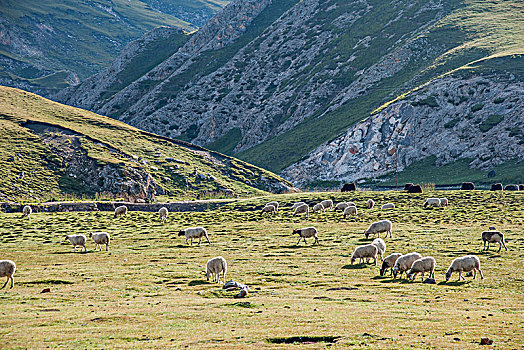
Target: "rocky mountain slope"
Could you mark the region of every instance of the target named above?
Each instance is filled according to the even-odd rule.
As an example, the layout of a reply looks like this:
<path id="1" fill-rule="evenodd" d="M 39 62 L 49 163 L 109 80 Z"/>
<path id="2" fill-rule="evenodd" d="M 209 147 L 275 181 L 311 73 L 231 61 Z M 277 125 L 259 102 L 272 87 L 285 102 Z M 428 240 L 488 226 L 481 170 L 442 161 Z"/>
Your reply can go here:
<path id="1" fill-rule="evenodd" d="M 67 86 L 75 84 L 106 67 L 116 57 L 126 44 L 157 26 L 172 26 L 191 33 L 216 13 L 228 1 L 190 0 L 105 0 L 85 1 L 67 0 L 63 1 L 49 0 L 35 1 L 21 0 L 16 1 L 6 0 L 0 6 L 0 84 L 18 87 L 49 95 Z"/>
<path id="2" fill-rule="evenodd" d="M 216 153 L 194 145 L 145 132 L 112 119 L 45 99 L 37 95 L 13 88 L 0 87 L 0 179 L 0 201 L 18 201 L 22 200 L 41 201 L 62 199 L 66 196 L 94 198 L 98 195 L 134 200 L 138 198 L 153 199 L 158 195 L 164 195 L 174 199 L 199 198 L 221 195 L 241 196 L 293 190 L 292 185 L 278 176 L 234 158 Z"/>
<path id="3" fill-rule="evenodd" d="M 126 86 L 108 89 L 102 82 L 109 77 L 107 71 L 56 96 L 60 101 L 95 111 L 160 134 L 189 141 L 239 157 L 271 170 L 279 172 L 306 157 L 327 141 L 336 138 L 357 123 L 369 117 L 378 107 L 457 69 L 466 68 L 478 60 L 524 54 L 524 24 L 520 15 L 524 9 L 522 2 L 496 0 L 488 2 L 477 0 L 421 0 L 408 2 L 389 0 L 363 0 L 351 2 L 340 0 L 285 0 L 273 1 L 235 0 L 194 35 L 170 57 Z M 519 66 L 512 61 L 505 69 L 510 71 Z M 466 119 L 464 114 L 456 117 Z"/>

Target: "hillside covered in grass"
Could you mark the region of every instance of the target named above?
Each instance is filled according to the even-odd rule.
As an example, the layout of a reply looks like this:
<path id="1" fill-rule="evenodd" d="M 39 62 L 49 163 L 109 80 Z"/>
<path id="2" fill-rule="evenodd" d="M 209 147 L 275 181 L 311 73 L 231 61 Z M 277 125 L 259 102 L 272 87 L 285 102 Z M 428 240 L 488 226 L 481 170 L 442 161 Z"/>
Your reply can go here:
<path id="1" fill-rule="evenodd" d="M 327 145 L 367 118 L 382 111 L 402 120 L 402 111 L 395 113 L 385 108 L 402 101 L 415 107 L 413 112 L 425 123 L 438 125 L 431 132 L 444 138 L 447 132 L 463 129 L 472 115 L 475 126 L 494 123 L 488 118 L 503 119 L 505 114 L 518 115 L 522 98 L 507 98 L 503 110 L 501 104 L 492 105 L 514 89 L 518 95 L 522 84 L 521 68 L 524 45 L 523 3 L 515 0 L 424 0 L 410 1 L 370 0 L 355 2 L 336 0 L 304 0 L 250 1 L 233 1 L 174 54 L 136 80 L 122 88 L 104 84 L 108 72 L 64 92 L 57 98 L 66 103 L 95 111 L 160 134 L 186 140 L 234 155 L 275 172 L 294 167 L 297 162 L 321 157 L 316 166 L 327 166 L 329 172 L 321 177 L 352 180 L 350 175 L 337 173 L 337 166 L 354 169 L 345 159 L 367 154 L 365 149 L 349 152 L 350 144 L 344 145 L 346 157 L 326 153 L 321 147 Z M 420 141 L 414 152 L 402 159 L 402 167 L 436 154 L 436 147 L 426 149 Z M 470 157 L 462 152 L 452 152 L 442 165 Z M 392 169 L 385 166 L 375 173 L 367 172 L 366 177 L 381 176 Z M 480 90 L 476 83 L 483 78 L 490 87 Z M 489 171 L 489 166 L 471 163 L 469 167 Z M 398 141 L 385 124 L 383 135 Z M 301 182 L 305 180 L 286 170 L 286 175 Z M 492 157 L 510 161 L 508 157 L 495 152 Z M 474 105 L 486 105 L 485 109 L 475 114 Z M 491 127 L 483 126 L 478 132 L 486 133 Z M 479 150 L 486 158 L 489 148 Z M 380 151 L 386 153 L 391 150 L 389 146 Z M 461 82 L 470 78 L 474 84 Z M 493 129 L 494 136 L 498 136 L 500 131 Z M 511 116 L 505 123 L 514 122 Z"/>
<path id="2" fill-rule="evenodd" d="M 67 0 L 63 1 L 49 0 L 36 1 L 22 0 L 16 1 L 8 0 L 1 3 L 0 11 L 0 84 L 18 87 L 49 95 L 78 82 L 108 66 L 109 64 L 129 42 L 158 26 L 170 26 L 188 32 L 192 32 L 202 25 L 229 1 L 219 0 L 159 0 L 103 0 L 87 1 Z"/>
<path id="3" fill-rule="evenodd" d="M 89 198 L 106 195 L 110 198 L 120 197 L 130 200 L 139 198 L 152 200 L 159 194 L 174 199 L 203 198 L 217 196 L 246 196 L 274 191 L 278 192 L 290 189 L 291 184 L 271 173 L 231 157 L 222 155 L 193 145 L 148 133 L 106 117 L 51 101 L 34 94 L 12 88 L 0 87 L 0 179 L 0 201 L 45 201 L 61 199 L 65 196 Z"/>

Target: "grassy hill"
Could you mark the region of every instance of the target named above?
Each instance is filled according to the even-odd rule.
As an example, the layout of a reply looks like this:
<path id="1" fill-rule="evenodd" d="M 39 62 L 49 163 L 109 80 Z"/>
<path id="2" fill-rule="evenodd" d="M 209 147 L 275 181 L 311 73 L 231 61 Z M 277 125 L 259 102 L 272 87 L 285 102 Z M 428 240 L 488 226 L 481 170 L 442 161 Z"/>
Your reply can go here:
<path id="1" fill-rule="evenodd" d="M 241 161 L 182 142 L 151 134 L 106 117 L 51 101 L 34 94 L 12 88 L 0 87 L 0 179 L 0 201 L 41 201 L 62 199 L 66 196 L 74 197 L 94 198 L 98 195 L 120 196 L 127 197 L 133 193 L 140 197 L 147 197 L 152 192 L 173 199 L 180 199 L 226 195 L 232 196 L 262 194 L 266 191 L 283 190 L 290 184 L 273 174 Z"/>

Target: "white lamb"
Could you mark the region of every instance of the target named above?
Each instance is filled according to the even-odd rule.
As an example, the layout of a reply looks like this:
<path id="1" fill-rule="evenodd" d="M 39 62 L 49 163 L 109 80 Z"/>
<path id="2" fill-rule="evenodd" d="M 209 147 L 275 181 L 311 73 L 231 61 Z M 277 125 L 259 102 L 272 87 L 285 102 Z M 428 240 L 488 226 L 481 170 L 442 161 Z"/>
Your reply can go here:
<path id="1" fill-rule="evenodd" d="M 392 235 L 392 225 L 391 221 L 387 220 L 380 220 L 382 221 L 375 222 L 370 225 L 367 230 L 364 231 L 364 232 L 366 239 L 372 234 L 373 238 L 377 233 L 379 238 L 381 232 L 386 232 L 385 238 L 389 232 L 389 234 L 391 239 Z"/>
<path id="2" fill-rule="evenodd" d="M 344 209 L 348 207 L 350 205 L 346 202 L 339 202 L 341 203 L 337 203 L 337 205 L 336 205 L 334 210 L 337 211 L 337 210 L 344 211 Z"/>
<path id="3" fill-rule="evenodd" d="M 442 207 L 447 206 L 448 206 L 448 199 L 446 198 L 440 198 L 441 205 Z"/>
<path id="4" fill-rule="evenodd" d="M 441 207 L 441 202 L 439 198 L 427 198 L 427 199 L 424 204 L 424 207 L 428 206 L 433 207 Z"/>
<path id="5" fill-rule="evenodd" d="M 85 245 L 87 240 L 85 235 L 81 234 L 77 234 L 79 235 L 66 235 L 65 238 L 64 242 L 65 241 L 69 240 L 72 245 L 73 245 L 74 249 L 75 252 L 77 248 L 77 246 L 83 247 L 83 251 L 87 251 L 86 247 Z"/>
<path id="6" fill-rule="evenodd" d="M 382 205 L 381 209 L 391 209 L 395 208 L 395 205 L 392 203 L 387 203 L 383 205 Z"/>
<path id="7" fill-rule="evenodd" d="M 100 251 L 102 250 L 101 246 L 102 244 L 106 245 L 106 251 L 110 250 L 109 249 L 110 241 L 110 235 L 106 232 L 90 232 L 90 236 L 93 240 L 95 243 L 95 249 L 96 251 L 98 247 Z"/>
<path id="8" fill-rule="evenodd" d="M 378 254 L 379 254 L 382 261 L 383 261 L 383 255 L 385 252 L 386 248 L 386 244 L 383 239 L 379 238 L 377 238 L 371 243 L 376 246 L 377 246 L 378 250 Z"/>
<path id="9" fill-rule="evenodd" d="M 489 250 L 489 247 L 490 243 L 499 243 L 499 250 L 496 252 L 500 252 L 502 246 L 502 244 L 507 252 L 507 247 L 506 247 L 504 235 L 501 231 L 497 231 L 493 228 L 495 230 L 486 231 L 482 232 L 482 239 L 484 243 L 483 251 L 484 250 Z M 486 246 L 486 242 L 487 244 L 487 249 Z"/>
<path id="10" fill-rule="evenodd" d="M 7 277 L 7 280 L 1 289 L 5 288 L 10 280 L 11 280 L 11 284 L 10 288 L 13 288 L 14 284 L 14 274 L 16 270 L 16 265 L 13 261 L 9 260 L 0 260 L 0 277 Z"/>
<path id="11" fill-rule="evenodd" d="M 277 201 L 272 201 L 268 203 L 267 202 L 266 206 L 269 205 L 271 205 L 275 207 L 275 212 L 278 212 L 279 204 Z"/>
<path id="12" fill-rule="evenodd" d="M 123 215 L 124 217 L 128 217 L 127 216 L 128 209 L 127 206 L 123 205 L 118 207 L 117 207 L 114 212 L 114 218 L 118 218 L 116 217 Z"/>
<path id="13" fill-rule="evenodd" d="M 186 244 L 189 244 L 188 240 L 190 240 L 192 246 L 193 239 L 199 238 L 199 242 L 198 243 L 200 246 L 202 237 L 206 238 L 209 244 L 211 244 L 206 229 L 203 227 L 190 227 L 192 228 L 187 228 L 179 231 L 178 236 L 185 236 L 186 240 Z"/>
<path id="14" fill-rule="evenodd" d="M 326 210 L 333 207 L 333 201 L 330 199 L 326 200 L 321 201 L 322 206 L 323 204 L 324 210 Z"/>
<path id="15" fill-rule="evenodd" d="M 32 208 L 28 205 L 26 205 L 25 207 L 24 205 L 22 212 L 23 212 L 23 216 L 21 217 L 28 217 L 30 216 L 32 212 Z"/>
<path id="16" fill-rule="evenodd" d="M 413 280 L 414 280 L 417 274 L 421 272 L 422 280 L 424 280 L 424 273 L 429 271 L 429 278 L 435 278 L 434 273 L 436 262 L 434 258 L 430 256 L 427 256 L 414 261 L 409 271 L 406 272 L 407 278 Z"/>
<path id="17" fill-rule="evenodd" d="M 378 250 L 377 246 L 372 244 L 366 244 L 368 245 L 364 245 L 357 247 L 351 257 L 351 264 L 353 264 L 358 257 L 359 260 L 360 258 L 359 263 L 363 263 L 363 262 L 365 258 L 368 263 L 370 258 L 374 259 L 374 265 L 376 265 Z"/>
<path id="18" fill-rule="evenodd" d="M 317 203 L 319 204 L 315 204 L 312 209 L 314 213 L 315 212 L 323 212 L 325 208 L 324 207 L 322 203 Z"/>
<path id="19" fill-rule="evenodd" d="M 402 273 L 410 269 L 414 261 L 418 260 L 418 259 L 422 258 L 421 254 L 420 254 L 416 252 L 412 252 L 401 256 L 398 258 L 393 267 L 392 272 L 395 279 L 400 272 L 400 277 L 402 277 Z"/>
<path id="20" fill-rule="evenodd" d="M 261 212 L 262 216 L 264 213 L 270 213 L 268 214 L 275 213 L 276 213 L 277 210 L 275 206 L 268 204 L 263 208 L 262 208 Z"/>
<path id="21" fill-rule="evenodd" d="M 481 270 L 480 269 L 480 261 L 478 257 L 473 255 L 469 255 L 457 258 L 453 260 L 446 273 L 446 282 L 449 280 L 453 272 L 459 272 L 459 277 L 458 282 L 461 278 L 465 280 L 461 273 L 464 272 L 474 271 L 474 275 L 473 279 L 476 279 L 477 270 L 480 274 L 482 279 L 484 278 Z"/>
<path id="22" fill-rule="evenodd" d="M 305 228 L 299 229 L 294 229 L 292 233 L 293 234 L 298 234 L 300 237 L 297 243 L 297 246 L 303 238 L 304 241 L 307 245 L 306 238 L 314 237 L 315 239 L 314 243 L 313 241 L 313 246 L 315 243 L 319 244 L 318 235 L 317 237 L 318 232 L 316 228 L 314 227 L 309 227 Z"/>
<path id="23" fill-rule="evenodd" d="M 373 208 L 375 203 L 372 199 L 368 199 L 367 203 L 367 207 L 368 209 L 372 209 Z"/>
<path id="24" fill-rule="evenodd" d="M 343 213 L 344 219 L 345 219 L 350 216 L 357 216 L 357 210 L 356 206 L 350 206 L 346 208 L 345 208 Z"/>
<path id="25" fill-rule="evenodd" d="M 306 216 L 309 217 L 309 206 L 307 204 L 303 204 L 297 207 L 296 208 L 293 214 L 293 216 L 297 215 L 298 214 L 306 213 Z"/>
<path id="26" fill-rule="evenodd" d="M 295 202 L 291 208 L 292 209 L 294 209 L 304 204 L 307 204 L 304 202 L 296 202 L 296 204 Z"/>
<path id="27" fill-rule="evenodd" d="M 206 267 L 206 278 L 209 282 L 209 279 L 210 275 L 213 281 L 214 282 L 219 283 L 220 277 L 220 273 L 223 273 L 223 283 L 225 283 L 225 277 L 227 270 L 227 263 L 225 259 L 221 256 L 219 256 L 208 260 Z"/>
<path id="28" fill-rule="evenodd" d="M 382 266 L 380 270 L 380 275 L 383 276 L 388 268 L 391 269 L 390 272 L 392 276 L 392 269 L 397 260 L 403 254 L 399 253 L 393 253 L 389 255 L 383 260 L 383 262 Z"/>
<path id="29" fill-rule="evenodd" d="M 167 208 L 165 207 L 161 207 L 158 212 L 159 213 L 159 217 L 162 221 L 164 224 L 167 220 L 168 213 L 169 213 Z"/>

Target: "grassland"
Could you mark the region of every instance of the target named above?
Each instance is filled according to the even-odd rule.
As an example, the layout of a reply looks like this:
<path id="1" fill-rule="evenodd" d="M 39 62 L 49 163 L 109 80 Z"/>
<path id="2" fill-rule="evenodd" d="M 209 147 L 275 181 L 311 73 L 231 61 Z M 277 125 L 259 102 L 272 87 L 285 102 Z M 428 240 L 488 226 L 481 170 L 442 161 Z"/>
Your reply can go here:
<path id="1" fill-rule="evenodd" d="M 369 191 L 353 193 L 311 193 L 271 196 L 242 200 L 214 211 L 197 213 L 171 213 L 166 224 L 161 224 L 154 213 L 130 212 L 128 218 L 113 219 L 109 212 L 59 213 L 35 213 L 28 219 L 20 219 L 20 214 L 0 214 L 1 257 L 16 260 L 18 267 L 14 289 L 0 291 L 2 347 L 13 348 L 195 348 L 222 349 L 289 348 L 478 349 L 481 336 L 488 336 L 494 340 L 494 348 L 521 349 L 524 344 L 524 292 L 523 265 L 524 193 L 473 191 L 426 192 L 422 195 Z M 386 238 L 386 253 L 416 251 L 437 259 L 436 285 L 379 277 L 377 266 L 349 265 L 349 259 L 354 247 L 367 242 L 361 233 L 371 221 L 386 218 L 394 221 L 393 238 Z M 298 200 L 314 203 L 321 199 L 353 200 L 362 209 L 367 198 L 374 198 L 378 205 L 388 201 L 396 203 L 398 208 L 390 211 L 360 209 L 358 218 L 343 220 L 339 212 L 291 218 L 290 204 Z M 203 272 L 206 261 L 217 254 L 228 260 L 228 278 L 249 284 L 251 291 L 246 299 L 236 300 L 217 285 L 206 282 Z M 70 245 L 62 243 L 64 234 L 86 233 L 92 230 L 107 230 L 112 236 L 111 252 L 94 252 L 92 242 L 87 253 L 73 253 Z M 446 284 L 443 273 L 453 258 L 470 253 L 479 255 L 485 279 L 456 282 L 456 275 Z M 481 252 L 480 232 L 493 224 L 505 233 L 509 250 Z M 180 227 L 202 224 L 208 228 L 212 244 L 188 247 L 176 234 Z M 312 225 L 319 229 L 320 246 L 296 245 L 297 237 L 291 235 L 292 229 Z M 282 209 L 274 218 L 262 217 L 258 211 L 264 203 L 272 199 L 280 201 Z M 426 196 L 447 196 L 451 205 L 446 208 L 422 209 Z M 289 338 L 287 337 L 337 337 L 335 342 L 279 344 Z M 39 293 L 49 287 L 50 293 Z"/>

